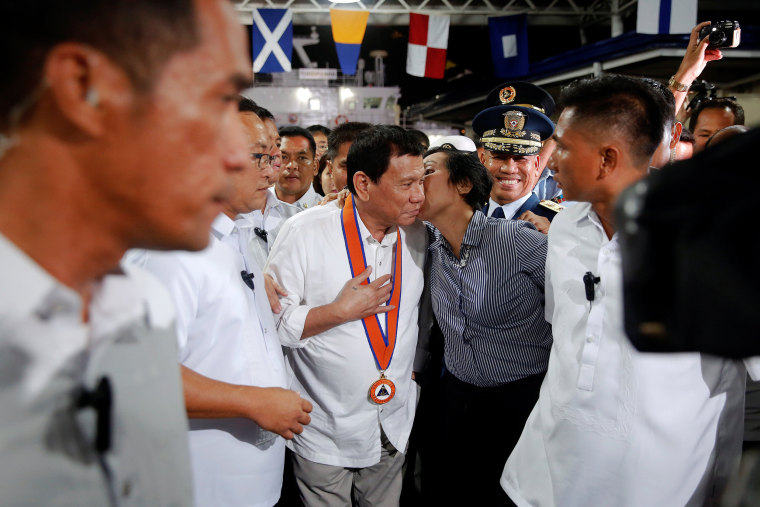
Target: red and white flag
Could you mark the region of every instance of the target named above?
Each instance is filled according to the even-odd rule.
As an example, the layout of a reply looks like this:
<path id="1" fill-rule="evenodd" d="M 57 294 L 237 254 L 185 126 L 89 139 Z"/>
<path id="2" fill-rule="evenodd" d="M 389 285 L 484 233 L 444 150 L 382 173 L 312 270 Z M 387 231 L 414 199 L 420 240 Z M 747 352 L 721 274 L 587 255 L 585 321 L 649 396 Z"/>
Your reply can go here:
<path id="1" fill-rule="evenodd" d="M 450 20 L 449 16 L 426 15 L 410 13 L 410 25 L 407 61 L 407 73 L 414 76 L 440 79 L 444 77 L 446 58 L 446 53 Z"/>

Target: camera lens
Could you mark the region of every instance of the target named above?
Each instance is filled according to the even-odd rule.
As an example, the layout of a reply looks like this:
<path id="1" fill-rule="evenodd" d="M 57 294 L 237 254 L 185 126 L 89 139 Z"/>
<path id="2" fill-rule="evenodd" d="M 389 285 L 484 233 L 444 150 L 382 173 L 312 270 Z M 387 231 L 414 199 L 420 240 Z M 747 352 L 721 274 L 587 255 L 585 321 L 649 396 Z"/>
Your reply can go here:
<path id="1" fill-rule="evenodd" d="M 715 30 L 710 33 L 709 38 L 709 44 L 713 46 L 718 46 L 722 44 L 727 40 L 725 32 L 722 30 Z"/>

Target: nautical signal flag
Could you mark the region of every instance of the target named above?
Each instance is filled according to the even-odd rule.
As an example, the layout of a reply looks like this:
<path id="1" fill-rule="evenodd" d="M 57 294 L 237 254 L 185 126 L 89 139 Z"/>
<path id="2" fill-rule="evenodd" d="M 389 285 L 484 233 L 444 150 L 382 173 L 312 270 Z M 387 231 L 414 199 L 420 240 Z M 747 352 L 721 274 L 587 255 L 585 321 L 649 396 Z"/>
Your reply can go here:
<path id="1" fill-rule="evenodd" d="M 252 42 L 253 56 L 253 69 L 255 73 L 271 73 L 291 71 L 291 64 L 293 41 L 292 11 L 288 9 L 257 9 L 253 10 Z"/>
<path id="2" fill-rule="evenodd" d="M 450 20 L 449 16 L 426 15 L 414 13 L 410 13 L 409 40 L 407 58 L 407 73 L 414 76 L 440 79 L 444 77 L 446 62 L 446 53 Z"/>
<path id="3" fill-rule="evenodd" d="M 343 74 L 352 75 L 356 74 L 356 68 L 369 14 L 370 11 L 330 9 L 330 14 L 333 37 L 341 68 Z"/>
<path id="4" fill-rule="evenodd" d="M 488 18 L 492 57 L 495 76 L 501 78 L 512 78 L 528 74 L 529 70 L 528 40 L 527 27 L 527 14 L 493 17 Z"/>
<path id="5" fill-rule="evenodd" d="M 685 34 L 690 33 L 692 28 L 697 24 L 697 0 L 638 0 L 636 32 L 650 34 Z"/>

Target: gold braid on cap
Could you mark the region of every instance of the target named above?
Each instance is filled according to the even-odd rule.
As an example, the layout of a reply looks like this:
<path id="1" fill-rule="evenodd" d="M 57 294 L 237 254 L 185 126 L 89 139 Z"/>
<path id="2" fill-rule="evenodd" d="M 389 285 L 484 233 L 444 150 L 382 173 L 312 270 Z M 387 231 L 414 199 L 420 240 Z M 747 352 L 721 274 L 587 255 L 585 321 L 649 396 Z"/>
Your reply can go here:
<path id="1" fill-rule="evenodd" d="M 503 137 L 485 137 L 481 138 L 481 143 L 517 144 L 522 145 L 531 146 L 540 148 L 543 144 L 539 141 L 536 141 L 524 139 L 518 139 Z"/>
<path id="2" fill-rule="evenodd" d="M 531 104 L 508 104 L 511 106 L 517 106 L 529 108 L 540 112 L 544 114 L 545 114 L 545 110 L 544 109 Z"/>

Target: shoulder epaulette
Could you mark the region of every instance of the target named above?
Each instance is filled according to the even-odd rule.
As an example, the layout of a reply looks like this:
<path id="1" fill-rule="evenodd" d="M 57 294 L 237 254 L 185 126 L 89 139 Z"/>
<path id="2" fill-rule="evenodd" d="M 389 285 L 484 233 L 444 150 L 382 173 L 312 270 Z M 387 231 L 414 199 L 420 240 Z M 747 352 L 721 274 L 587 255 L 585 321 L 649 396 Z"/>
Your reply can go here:
<path id="1" fill-rule="evenodd" d="M 539 205 L 552 211 L 556 213 L 557 213 L 561 211 L 566 208 L 565 207 L 555 202 L 548 200 L 541 200 L 539 204 Z"/>

